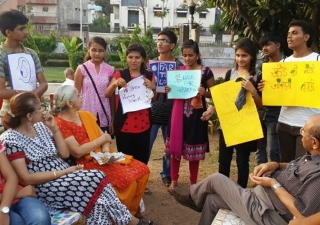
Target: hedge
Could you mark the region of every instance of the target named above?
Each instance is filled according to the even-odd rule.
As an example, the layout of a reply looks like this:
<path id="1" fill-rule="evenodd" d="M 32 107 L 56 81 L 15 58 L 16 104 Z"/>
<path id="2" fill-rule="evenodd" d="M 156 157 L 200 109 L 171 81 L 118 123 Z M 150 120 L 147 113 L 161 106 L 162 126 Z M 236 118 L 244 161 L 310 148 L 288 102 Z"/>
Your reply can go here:
<path id="1" fill-rule="evenodd" d="M 115 69 L 120 68 L 122 67 L 122 63 L 120 62 L 114 62 L 110 61 L 112 62 L 107 62 L 107 63 L 115 68 Z"/>
<path id="2" fill-rule="evenodd" d="M 47 52 L 47 53 L 51 52 L 57 47 L 57 43 L 56 40 L 49 36 L 33 36 L 33 38 L 40 52 Z"/>
<path id="3" fill-rule="evenodd" d="M 108 53 L 107 52 L 106 58 L 106 62 L 115 62 L 120 61 L 120 58 L 118 54 Z"/>
<path id="4" fill-rule="evenodd" d="M 66 60 L 70 59 L 68 58 L 68 54 L 66 53 L 49 53 L 48 58 L 51 59 Z"/>
<path id="5" fill-rule="evenodd" d="M 77 65 L 83 64 L 84 60 L 84 55 L 85 57 L 86 53 L 85 51 L 78 51 L 80 52 L 76 52 L 72 54 L 71 53 L 70 60 L 70 66 L 74 71 L 79 66 Z"/>
<path id="6" fill-rule="evenodd" d="M 69 67 L 69 61 L 67 60 L 57 60 L 53 59 L 55 60 L 48 60 L 45 65 L 49 67 L 67 67 L 65 68 Z"/>
<path id="7" fill-rule="evenodd" d="M 49 57 L 47 53 L 41 53 L 38 55 L 42 66 L 45 66 L 47 61 L 48 61 Z"/>

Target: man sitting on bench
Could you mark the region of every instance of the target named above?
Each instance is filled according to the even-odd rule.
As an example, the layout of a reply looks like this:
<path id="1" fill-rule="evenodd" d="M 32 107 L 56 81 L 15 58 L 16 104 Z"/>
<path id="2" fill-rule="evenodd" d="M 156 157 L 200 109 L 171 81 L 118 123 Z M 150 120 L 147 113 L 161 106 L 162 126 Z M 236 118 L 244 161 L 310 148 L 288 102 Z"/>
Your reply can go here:
<path id="1" fill-rule="evenodd" d="M 227 209 L 231 210 L 236 214 L 248 225 L 272 225 L 270 224 L 284 225 L 294 218 L 306 217 L 314 214 L 320 211 L 320 139 L 320 113 L 310 117 L 300 131 L 303 145 L 307 152 L 304 156 L 288 163 L 269 162 L 255 167 L 253 174 L 250 174 L 250 179 L 258 185 L 253 189 L 244 189 L 222 174 L 215 173 L 190 187 L 190 193 L 185 193 L 177 187 L 174 191 L 174 197 L 179 203 L 202 213 L 199 224 L 204 225 L 210 225 L 219 209 Z"/>

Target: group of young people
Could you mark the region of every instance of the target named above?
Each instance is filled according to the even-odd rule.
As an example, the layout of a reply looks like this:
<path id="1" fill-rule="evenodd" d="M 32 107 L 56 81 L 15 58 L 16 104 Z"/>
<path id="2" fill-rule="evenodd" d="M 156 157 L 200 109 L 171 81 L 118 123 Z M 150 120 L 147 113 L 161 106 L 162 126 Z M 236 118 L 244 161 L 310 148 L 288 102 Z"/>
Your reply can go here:
<path id="1" fill-rule="evenodd" d="M 319 173 L 320 139 L 319 132 L 320 110 L 315 108 L 286 106 L 278 107 L 267 106 L 266 114 L 261 122 L 265 125 L 265 137 L 267 144 L 258 140 L 233 146 L 227 151 L 223 139 L 223 130 L 220 131 L 219 152 L 219 172 L 228 176 L 230 164 L 224 167 L 221 160 L 225 155 L 229 156 L 227 163 L 231 161 L 230 157 L 234 147 L 237 152 L 238 171 L 245 171 L 239 166 L 239 162 L 247 164 L 249 160 L 249 151 L 254 151 L 258 148 L 257 161 L 260 165 L 256 167 L 249 177 L 257 186 L 251 190 L 245 188 L 249 169 L 243 175 L 239 174 L 238 182 L 239 186 L 226 177 L 216 173 L 191 186 L 189 192 L 176 188 L 174 192 L 174 197 L 181 204 L 202 213 L 199 224 L 210 224 L 220 208 L 229 209 L 235 213 L 247 224 L 299 224 L 318 225 L 320 217 L 319 198 Z M 288 27 L 287 41 L 288 47 L 294 53 L 286 58 L 282 51 L 284 44 L 280 35 L 271 33 L 264 35 L 260 41 L 263 52 L 268 62 L 285 62 L 318 61 L 320 57 L 318 53 L 312 52 L 310 48 L 313 40 L 314 31 L 312 25 L 305 21 L 297 20 L 291 22 Z M 236 62 L 238 67 L 236 71 L 241 71 L 245 62 L 252 61 L 246 68 L 250 74 L 262 73 L 255 68 L 255 59 L 256 53 L 251 53 L 253 46 L 248 50 L 238 46 L 246 42 L 248 47 L 250 40 L 242 39 L 236 45 Z M 253 75 L 251 82 L 256 88 L 248 88 L 254 98 L 257 108 L 262 108 L 261 97 L 265 83 L 260 77 L 255 80 Z M 273 162 L 268 162 L 264 144 L 271 150 L 270 157 Z M 208 117 L 215 111 L 213 107 L 203 116 Z M 232 70 L 226 74 L 226 79 L 232 76 Z M 244 86 L 247 81 L 243 81 L 242 85 Z M 243 183 L 239 181 L 246 179 Z"/>

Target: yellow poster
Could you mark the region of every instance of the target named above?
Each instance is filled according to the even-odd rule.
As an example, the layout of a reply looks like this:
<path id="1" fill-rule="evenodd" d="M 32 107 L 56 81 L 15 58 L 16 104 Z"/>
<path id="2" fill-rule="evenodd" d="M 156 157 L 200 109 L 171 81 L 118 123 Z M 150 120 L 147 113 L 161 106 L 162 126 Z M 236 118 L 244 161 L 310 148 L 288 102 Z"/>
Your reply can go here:
<path id="1" fill-rule="evenodd" d="M 300 106 L 305 107 L 320 108 L 320 103 L 319 99 L 320 93 L 320 62 L 316 61 L 302 61 L 300 62 L 289 62 L 267 63 L 263 63 L 262 73 L 262 77 L 265 82 L 265 84 L 262 95 L 263 105 L 274 106 Z"/>
<path id="2" fill-rule="evenodd" d="M 224 135 L 225 141 L 227 146 L 231 146 L 242 143 L 262 138 L 263 134 L 259 117 L 256 106 L 252 97 L 250 93 L 246 93 L 246 103 L 240 111 L 236 108 L 235 101 L 241 88 L 241 82 L 237 82 L 234 80 L 233 80 L 211 87 L 210 89 L 212 97 L 222 130 Z"/>

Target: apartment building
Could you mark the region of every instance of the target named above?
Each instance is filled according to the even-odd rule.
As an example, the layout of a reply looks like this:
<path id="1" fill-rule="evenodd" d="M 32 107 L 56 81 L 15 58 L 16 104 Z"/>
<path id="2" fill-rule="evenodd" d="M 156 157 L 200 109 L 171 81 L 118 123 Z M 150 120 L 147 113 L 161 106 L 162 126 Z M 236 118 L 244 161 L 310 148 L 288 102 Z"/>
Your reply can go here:
<path id="1" fill-rule="evenodd" d="M 68 36 L 79 36 L 88 37 L 88 25 L 96 18 L 103 15 L 101 6 L 96 6 L 89 0 L 0 0 L 0 12 L 12 9 L 16 9 L 26 14 L 30 21 L 35 27 L 38 32 L 44 35 L 48 35 L 52 30 L 56 31 L 57 35 Z M 80 34 L 80 25 L 82 24 L 83 34 Z"/>
<path id="2" fill-rule="evenodd" d="M 154 31 L 158 31 L 165 27 L 179 27 L 180 24 L 188 23 L 189 19 L 188 8 L 183 0 L 167 0 L 163 1 L 159 0 L 110 0 L 110 3 L 113 8 L 113 12 L 110 17 L 110 24 L 111 30 L 116 30 L 122 27 L 129 29 L 134 29 L 135 25 L 140 23 L 140 27 L 143 27 L 144 17 L 144 12 L 145 14 L 146 24 L 151 26 Z M 218 9 L 212 8 L 214 9 L 208 9 L 194 15 L 194 21 L 200 24 L 204 29 L 207 28 L 215 22 L 219 17 L 222 12 Z M 163 18 L 158 17 L 159 13 L 163 12 L 163 9 L 167 9 L 167 15 Z"/>

